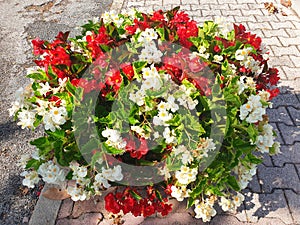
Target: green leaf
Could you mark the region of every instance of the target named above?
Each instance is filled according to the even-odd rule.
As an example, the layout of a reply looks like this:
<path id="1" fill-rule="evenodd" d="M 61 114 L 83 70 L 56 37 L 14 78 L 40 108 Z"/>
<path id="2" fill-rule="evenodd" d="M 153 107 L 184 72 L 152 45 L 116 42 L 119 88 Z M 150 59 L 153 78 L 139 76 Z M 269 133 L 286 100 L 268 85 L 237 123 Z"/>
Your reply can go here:
<path id="1" fill-rule="evenodd" d="M 75 95 L 76 91 L 76 87 L 72 85 L 70 81 L 68 80 L 66 84 L 66 90 L 69 92 L 73 95 Z"/>
<path id="2" fill-rule="evenodd" d="M 45 72 L 41 71 L 33 73 L 27 75 L 27 77 L 35 80 L 47 81 L 48 79 L 48 78 Z"/>
<path id="3" fill-rule="evenodd" d="M 132 196 L 138 201 L 142 199 L 142 197 L 134 191 L 132 190 L 129 191 Z"/>
<path id="4" fill-rule="evenodd" d="M 105 152 L 107 152 L 108 154 L 117 155 L 115 154 L 120 154 L 124 153 L 124 150 L 121 150 L 108 145 L 105 143 L 102 144 L 102 145 L 105 150 Z"/>
<path id="5" fill-rule="evenodd" d="M 240 190 L 240 187 L 235 177 L 230 175 L 229 177 L 228 175 L 227 182 L 228 184 L 233 190 L 238 191 Z"/>
<path id="6" fill-rule="evenodd" d="M 37 171 L 39 167 L 39 166 L 43 163 L 38 160 L 34 159 L 30 159 L 29 161 L 28 159 L 25 169 L 30 169 L 32 168 Z"/>
<path id="7" fill-rule="evenodd" d="M 103 153 L 101 152 L 97 152 L 92 156 L 91 163 L 91 167 L 94 167 L 99 159 L 102 159 L 103 155 Z"/>
<path id="8" fill-rule="evenodd" d="M 206 179 L 202 179 L 192 191 L 190 194 L 191 197 L 194 198 L 198 198 L 204 190 L 205 187 L 207 183 L 207 180 Z"/>

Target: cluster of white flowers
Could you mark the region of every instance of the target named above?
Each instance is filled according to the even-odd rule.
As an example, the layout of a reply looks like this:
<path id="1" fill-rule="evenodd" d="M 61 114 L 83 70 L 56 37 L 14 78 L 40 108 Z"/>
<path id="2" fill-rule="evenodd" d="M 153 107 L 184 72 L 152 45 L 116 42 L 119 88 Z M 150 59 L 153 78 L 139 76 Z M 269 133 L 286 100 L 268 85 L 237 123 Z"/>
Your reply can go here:
<path id="1" fill-rule="evenodd" d="M 38 172 L 38 174 L 42 176 L 43 181 L 44 181 L 51 184 L 60 184 L 64 182 L 65 180 L 66 172 L 67 172 L 66 170 L 61 168 L 57 165 L 52 162 L 54 161 L 49 161 L 40 165 L 40 166 L 37 172 Z"/>
<path id="2" fill-rule="evenodd" d="M 263 126 L 263 131 L 258 135 L 255 143 L 259 151 L 263 153 L 267 153 L 269 152 L 269 148 L 271 148 L 274 144 L 273 128 L 271 125 L 267 124 L 266 124 L 264 125 Z"/>
<path id="3" fill-rule="evenodd" d="M 213 59 L 213 63 L 214 62 L 221 64 L 222 60 L 223 60 L 223 56 L 221 55 L 214 55 Z"/>
<path id="4" fill-rule="evenodd" d="M 177 201 L 182 201 L 185 199 L 183 198 L 188 198 L 191 191 L 189 188 L 188 190 L 186 186 L 181 186 L 177 187 L 173 185 L 172 184 L 171 191 L 172 191 L 171 194 L 172 197 L 176 198 Z"/>
<path id="5" fill-rule="evenodd" d="M 184 106 L 187 109 L 191 110 L 195 109 L 196 105 L 198 104 L 198 100 L 197 99 L 193 100 L 190 96 L 191 94 L 196 92 L 198 90 L 194 87 L 186 87 L 185 85 L 181 85 L 179 88 L 179 90 L 174 94 L 177 96 L 179 95 L 178 99 L 177 99 L 180 105 Z"/>
<path id="6" fill-rule="evenodd" d="M 146 134 L 144 129 L 142 127 L 138 126 L 132 126 L 130 127 L 131 131 L 133 131 L 141 137 L 147 139 L 149 139 L 150 135 L 149 133 Z"/>
<path id="7" fill-rule="evenodd" d="M 234 168 L 234 172 L 237 176 L 238 178 L 238 183 L 241 189 L 245 189 L 248 185 L 250 181 L 251 181 L 253 177 L 256 173 L 257 169 L 257 165 L 255 164 L 251 164 L 247 166 L 247 167 L 241 164 L 238 165 L 238 166 Z"/>
<path id="8" fill-rule="evenodd" d="M 118 149 L 124 149 L 126 146 L 126 141 L 121 137 L 121 133 L 117 130 L 106 128 L 106 129 L 102 131 L 102 136 L 107 138 L 106 142 L 105 143 L 110 146 L 114 147 Z"/>
<path id="9" fill-rule="evenodd" d="M 236 210 L 241 205 L 245 198 L 241 193 L 237 193 L 236 195 L 231 198 L 233 199 L 225 198 L 226 197 L 222 196 L 219 202 L 220 207 L 221 205 L 222 210 L 226 212 L 226 211 L 230 211 L 232 212 Z"/>
<path id="10" fill-rule="evenodd" d="M 193 160 L 193 158 L 190 151 L 183 145 L 178 145 L 180 146 L 174 147 L 172 153 L 173 151 L 174 155 L 178 157 L 179 156 L 181 160 L 181 162 L 185 165 L 192 162 Z"/>
<path id="11" fill-rule="evenodd" d="M 206 199 L 205 201 L 201 201 L 201 203 L 198 199 L 195 203 L 195 207 L 194 211 L 196 214 L 195 218 L 199 219 L 202 218 L 203 222 L 208 222 L 212 219 L 211 218 L 215 216 L 217 212 L 216 211 L 213 207 L 214 203 L 214 201 L 209 200 L 211 199 Z"/>
<path id="12" fill-rule="evenodd" d="M 29 188 L 34 188 L 35 184 L 37 184 L 40 180 L 40 179 L 37 172 L 35 171 L 25 171 L 21 173 L 22 174 L 20 175 L 25 177 L 22 182 L 23 185 L 28 187 Z"/>
<path id="13" fill-rule="evenodd" d="M 180 170 L 175 172 L 175 176 L 179 183 L 183 185 L 187 185 L 192 182 L 196 180 L 196 177 L 198 173 L 198 168 L 190 168 L 186 166 L 182 165 L 184 166 L 181 166 Z"/>
<path id="14" fill-rule="evenodd" d="M 249 52 L 250 54 L 253 49 L 251 48 L 253 47 L 250 47 L 246 48 L 240 49 L 236 51 L 235 56 L 236 60 L 237 60 L 241 61 L 241 65 L 248 69 L 249 69 L 253 72 L 257 74 L 261 68 L 259 65 L 260 63 L 257 61 L 251 56 L 249 56 Z"/>
<path id="15" fill-rule="evenodd" d="M 212 141 L 214 140 L 207 137 L 205 138 L 200 138 L 196 149 L 192 151 L 193 157 L 198 158 L 196 159 L 201 159 L 207 157 L 208 157 L 209 150 L 210 151 L 215 150 L 216 147 L 214 142 Z"/>
<path id="16" fill-rule="evenodd" d="M 136 14 L 137 10 L 136 9 L 131 7 L 132 8 L 127 9 L 123 9 L 121 12 L 122 15 L 123 13 L 123 15 L 128 17 L 133 21 L 135 18 L 136 20 Z M 138 18 L 137 18 L 138 20 L 140 19 Z"/>
<path id="17" fill-rule="evenodd" d="M 240 95 L 244 90 L 249 88 L 254 89 L 256 88 L 256 84 L 253 78 L 251 77 L 241 76 L 239 81 L 237 82 L 238 86 L 238 94 Z"/>
<path id="18" fill-rule="evenodd" d="M 119 15 L 113 10 L 109 12 L 107 12 L 107 11 L 102 14 L 102 18 L 104 23 L 109 23 L 113 22 L 117 27 L 119 27 L 123 24 L 124 20 L 123 18 L 119 17 Z"/>
<path id="19" fill-rule="evenodd" d="M 257 95 L 252 95 L 248 97 L 248 102 L 240 107 L 240 114 L 239 116 L 241 120 L 245 120 L 245 118 L 248 123 L 255 123 L 263 120 L 263 115 L 266 114 L 266 107 L 263 106 L 261 102 L 261 96 Z"/>
<path id="20" fill-rule="evenodd" d="M 97 194 L 100 194 L 100 190 L 103 190 L 103 188 L 109 188 L 111 185 L 107 182 L 109 181 L 113 181 L 111 182 L 117 181 L 121 181 L 123 178 L 122 169 L 120 165 L 116 165 L 118 166 L 114 166 L 114 168 L 107 168 L 109 169 L 102 168 L 102 171 L 95 176 L 95 180 L 92 187 L 93 187 Z"/>

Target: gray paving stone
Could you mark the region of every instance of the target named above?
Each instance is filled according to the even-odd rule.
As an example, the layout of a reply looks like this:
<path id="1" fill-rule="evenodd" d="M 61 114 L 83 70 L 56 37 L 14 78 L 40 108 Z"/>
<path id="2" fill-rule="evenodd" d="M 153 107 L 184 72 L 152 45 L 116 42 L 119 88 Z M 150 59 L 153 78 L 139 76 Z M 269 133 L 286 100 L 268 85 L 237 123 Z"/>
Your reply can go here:
<path id="1" fill-rule="evenodd" d="M 283 190 L 276 190 L 272 193 L 268 194 L 260 194 L 248 192 L 245 199 L 246 211 L 248 221 L 257 224 L 257 220 L 260 225 L 270 224 L 291 224 L 293 223 L 292 217 L 289 211 L 286 200 L 284 194 Z M 284 219 L 284 223 L 280 223 L 282 218 L 283 221 Z M 272 218 L 275 220 L 271 221 L 275 223 L 270 223 Z"/>
<path id="2" fill-rule="evenodd" d="M 82 201 L 78 201 L 74 203 L 73 211 L 72 212 L 72 216 L 75 217 L 75 218 L 80 216 L 85 213 L 90 213 L 103 211 L 105 210 L 104 201 L 104 196 L 107 195 L 103 193 L 103 195 L 101 196 L 96 196 L 88 200 Z"/>
<path id="3" fill-rule="evenodd" d="M 238 9 L 245 10 L 250 9 L 248 4 L 244 4 L 238 3 L 240 4 L 229 4 L 229 7 L 232 9 Z"/>
<path id="4" fill-rule="evenodd" d="M 283 153 L 273 156 L 272 157 L 273 161 L 275 166 L 282 167 L 283 167 L 285 163 L 299 163 L 300 165 L 300 150 L 299 152 L 300 146 L 300 142 L 297 142 L 293 145 L 282 145 L 281 148 L 281 152 Z"/>
<path id="5" fill-rule="evenodd" d="M 293 37 L 291 38 L 299 37 L 300 33 L 300 29 L 285 29 L 287 34 L 288 34 L 288 37 Z"/>
<path id="6" fill-rule="evenodd" d="M 293 46 L 284 47 L 272 46 L 271 47 L 273 51 L 275 56 L 292 55 L 297 55 L 299 54 L 299 50 L 293 45 Z M 294 56 L 290 56 L 292 61 L 295 63 L 294 60 Z M 300 57 L 299 58 L 300 60 Z"/>
<path id="7" fill-rule="evenodd" d="M 278 123 L 278 127 L 281 133 L 285 143 L 288 144 L 292 144 L 296 141 L 300 141 L 300 126 L 288 126 L 284 124 L 280 123 L 279 125 Z"/>
<path id="8" fill-rule="evenodd" d="M 252 181 L 251 180 L 247 187 L 248 188 L 253 192 L 257 193 L 261 193 L 261 186 L 260 186 L 257 174 L 255 176 L 254 174 Z"/>
<path id="9" fill-rule="evenodd" d="M 259 181 L 262 187 L 262 192 L 265 193 L 270 193 L 275 189 L 291 188 L 292 189 L 297 192 L 300 192 L 300 187 L 299 183 L 300 181 L 294 165 L 290 164 L 285 164 L 285 166 L 281 168 L 279 167 L 266 167 L 263 165 L 259 165 L 258 169 L 258 173 Z"/>
<path id="10" fill-rule="evenodd" d="M 244 9 L 246 10 L 242 10 L 242 14 L 245 16 L 258 15 L 265 15 L 261 12 L 263 11 L 250 9 Z"/>
<path id="11" fill-rule="evenodd" d="M 264 15 L 255 15 L 255 16 L 258 22 L 259 21 L 265 21 L 274 22 L 278 22 L 282 20 L 279 20 L 276 16 L 271 14 L 271 15 L 266 16 Z"/>
<path id="12" fill-rule="evenodd" d="M 280 89 L 280 93 L 284 94 L 299 93 L 300 89 L 300 79 L 298 78 L 293 79 L 295 80 L 283 80 L 283 79 L 279 82 L 278 86 Z M 297 106 L 293 105 L 296 107 L 299 107 Z"/>
<path id="13" fill-rule="evenodd" d="M 202 14 L 204 17 L 209 16 L 222 16 L 221 10 L 217 10 L 213 9 L 214 10 L 204 10 L 203 9 Z"/>
<path id="14" fill-rule="evenodd" d="M 300 29 L 300 22 L 298 21 L 292 21 L 293 25 L 298 29 Z"/>
<path id="15" fill-rule="evenodd" d="M 275 109 L 267 109 L 267 113 L 269 117 L 269 121 L 272 122 L 281 122 L 286 124 L 287 125 L 293 125 L 293 122 L 286 108 L 281 106 Z"/>
<path id="16" fill-rule="evenodd" d="M 60 219 L 65 218 L 71 215 L 74 203 L 71 199 L 72 198 L 70 198 L 63 200 L 63 201 L 60 207 L 59 212 L 57 216 L 57 219 Z"/>
<path id="17" fill-rule="evenodd" d="M 222 11 L 222 15 L 225 16 L 231 16 L 229 15 L 234 16 L 242 16 L 242 14 L 241 10 L 237 9 L 233 10 L 226 10 Z"/>
<path id="18" fill-rule="evenodd" d="M 300 224 L 300 193 L 298 194 L 297 194 L 290 190 L 285 190 L 285 193 L 290 210 L 291 210 L 293 219 L 294 219 L 294 223 L 299 224 Z"/>
<path id="19" fill-rule="evenodd" d="M 275 137 L 275 141 L 277 141 L 281 144 L 285 144 L 285 142 L 283 140 L 279 130 L 276 123 L 270 123 L 270 125 L 274 128 L 272 129 L 276 132 L 277 136 Z M 270 164 L 266 164 L 266 163 L 265 161 L 270 159 L 267 159 L 271 157 L 267 155 L 265 155 L 265 158 L 264 163 L 266 166 L 270 166 Z"/>
<path id="20" fill-rule="evenodd" d="M 297 169 L 298 175 L 300 178 L 300 164 L 297 164 L 295 165 Z"/>
<path id="21" fill-rule="evenodd" d="M 297 126 L 300 126 L 300 110 L 298 109 L 293 108 L 295 107 L 288 107 L 288 110 L 290 114 L 292 119 Z"/>
<path id="22" fill-rule="evenodd" d="M 280 106 L 295 106 L 293 107 L 298 108 L 300 107 L 300 103 L 298 99 L 295 94 L 289 93 L 285 94 L 280 94 L 273 99 L 272 100 L 273 104 L 273 108 L 278 108 Z"/>

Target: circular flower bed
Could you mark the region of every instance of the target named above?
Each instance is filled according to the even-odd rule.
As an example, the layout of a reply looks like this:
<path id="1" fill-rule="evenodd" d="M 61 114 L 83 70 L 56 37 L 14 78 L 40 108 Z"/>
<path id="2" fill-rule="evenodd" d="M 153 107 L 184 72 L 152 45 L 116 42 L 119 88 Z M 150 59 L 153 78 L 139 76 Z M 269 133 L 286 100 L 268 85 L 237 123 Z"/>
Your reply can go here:
<path id="1" fill-rule="evenodd" d="M 269 101 L 279 93 L 276 85 L 279 79 L 277 69 L 268 67 L 268 51 L 259 37 L 246 31 L 244 25 L 228 24 L 221 20 L 217 22 L 206 21 L 200 27 L 185 13 L 176 8 L 165 12 L 160 10 L 147 14 L 132 9 L 123 14 L 105 13 L 99 21 L 92 21 L 82 26 L 82 35 L 68 39 L 68 33 L 60 32 L 54 41 L 50 42 L 38 39 L 32 40 L 37 67 L 29 68 L 27 77 L 32 80 L 29 86 L 18 91 L 16 100 L 9 111 L 21 127 L 33 129 L 40 125 L 44 125 L 45 135 L 31 142 L 38 149 L 32 156 L 22 156 L 21 164 L 25 168 L 23 184 L 32 188 L 41 179 L 48 183 L 60 184 L 68 180 L 75 181 L 66 190 L 74 201 L 87 199 L 113 186 L 118 187 L 105 196 L 105 208 L 115 214 L 127 214 L 149 216 L 157 212 L 166 215 L 173 209 L 167 199 L 172 198 L 182 201 L 187 198 L 187 207 L 194 206 L 195 217 L 207 222 L 216 214 L 215 205 L 219 205 L 225 211 L 232 211 L 241 205 L 244 198 L 240 191 L 245 188 L 256 172 L 257 165 L 262 162 L 262 153 L 275 154 L 279 152 L 279 143 L 274 141 L 275 133 L 269 124 L 266 109 L 272 105 Z"/>

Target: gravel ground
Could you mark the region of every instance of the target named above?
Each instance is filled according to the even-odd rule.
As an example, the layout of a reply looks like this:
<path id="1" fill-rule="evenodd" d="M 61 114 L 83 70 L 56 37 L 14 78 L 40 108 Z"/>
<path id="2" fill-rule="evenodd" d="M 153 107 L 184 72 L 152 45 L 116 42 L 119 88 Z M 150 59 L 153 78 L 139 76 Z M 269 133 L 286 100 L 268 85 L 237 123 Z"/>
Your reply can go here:
<path id="1" fill-rule="evenodd" d="M 27 67 L 33 66 L 32 61 L 30 40 L 38 36 L 42 39 L 52 40 L 59 31 L 66 31 L 70 30 L 73 36 L 76 32 L 76 27 L 81 25 L 94 17 L 100 16 L 105 10 L 109 9 L 112 0 L 93 1 L 95 0 L 28 0 L 24 1 L 14 0 L 0 0 L 0 17 L 1 21 L 0 32 L 0 90 L 1 94 L 0 101 L 0 201 L 0 225 L 6 225 L 27 224 L 37 199 L 41 187 L 37 187 L 32 190 L 28 190 L 22 186 L 22 179 L 19 175 L 21 171 L 17 163 L 22 154 L 29 153 L 35 150 L 29 145 L 29 141 L 42 134 L 41 129 L 32 132 L 28 130 L 21 130 L 9 116 L 7 110 L 14 98 L 15 91 L 21 86 L 25 86 L 28 81 L 25 77 Z"/>

